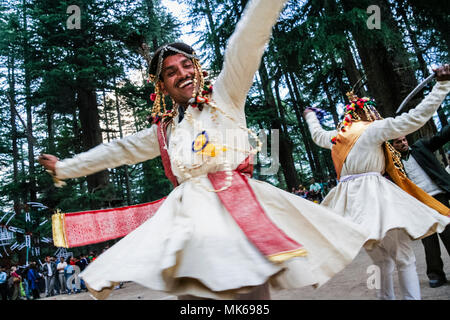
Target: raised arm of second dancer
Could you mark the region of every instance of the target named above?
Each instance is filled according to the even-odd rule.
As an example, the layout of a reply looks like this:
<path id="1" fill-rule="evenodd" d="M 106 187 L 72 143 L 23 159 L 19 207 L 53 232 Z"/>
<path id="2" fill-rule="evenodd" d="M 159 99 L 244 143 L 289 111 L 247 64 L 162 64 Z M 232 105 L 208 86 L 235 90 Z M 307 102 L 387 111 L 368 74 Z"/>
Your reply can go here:
<path id="1" fill-rule="evenodd" d="M 375 121 L 372 125 L 368 127 L 366 138 L 372 140 L 371 143 L 379 144 L 381 145 L 385 141 L 407 135 L 419 129 L 431 118 L 450 91 L 450 80 L 445 81 L 438 81 L 434 86 L 431 92 L 424 98 L 420 104 L 408 112 L 396 117 L 388 118 L 379 121 Z"/>
<path id="2" fill-rule="evenodd" d="M 420 104 L 408 112 L 399 116 L 376 121 L 367 128 L 367 134 L 364 135 L 364 139 L 370 140 L 371 144 L 381 144 L 386 141 L 409 134 L 421 128 L 433 115 L 443 101 L 450 90 L 450 80 L 445 81 L 438 81 L 431 92 L 424 98 Z M 314 112 L 305 113 L 305 118 L 312 136 L 313 141 L 318 145 L 324 148 L 331 149 L 332 147 L 331 138 L 336 135 L 336 131 L 327 131 L 322 128 Z"/>
<path id="3" fill-rule="evenodd" d="M 228 41 L 226 50 L 224 56 L 224 62 L 222 70 L 217 79 L 214 85 L 214 92 L 223 100 L 231 102 L 235 108 L 244 108 L 245 100 L 248 92 L 253 82 L 253 78 L 259 67 L 266 45 L 269 41 L 273 25 L 275 24 L 286 0 L 252 0 L 247 5 L 240 20 L 237 24 L 234 32 Z"/>
<path id="4" fill-rule="evenodd" d="M 335 130 L 328 131 L 323 129 L 319 121 L 316 116 L 315 112 L 311 111 L 304 113 L 304 117 L 308 125 L 309 130 L 311 134 L 312 139 L 314 143 L 323 148 L 331 149 L 333 145 L 331 142 L 332 137 L 336 135 L 337 131 Z"/>
<path id="5" fill-rule="evenodd" d="M 156 130 L 157 126 L 155 125 L 147 129 L 140 131 L 135 134 L 103 144 L 97 146 L 85 152 L 76 155 L 72 158 L 65 159 L 61 161 L 56 162 L 55 174 L 58 179 L 74 178 L 88 175 L 108 168 L 112 168 L 127 164 L 134 164 L 157 157 L 160 153 Z"/>

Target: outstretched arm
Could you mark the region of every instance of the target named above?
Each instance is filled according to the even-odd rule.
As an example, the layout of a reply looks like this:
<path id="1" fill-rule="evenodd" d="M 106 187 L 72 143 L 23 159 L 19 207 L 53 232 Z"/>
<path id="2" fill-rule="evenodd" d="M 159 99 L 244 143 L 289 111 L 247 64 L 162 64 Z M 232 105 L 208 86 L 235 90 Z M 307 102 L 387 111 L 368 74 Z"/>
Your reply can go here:
<path id="1" fill-rule="evenodd" d="M 433 88 L 433 89 L 421 103 L 416 107 L 408 112 L 394 118 L 388 118 L 374 122 L 367 130 L 367 138 L 370 138 L 372 143 L 381 144 L 385 141 L 407 135 L 421 128 L 434 114 L 450 90 L 450 81 L 439 81 Z"/>
<path id="2" fill-rule="evenodd" d="M 108 168 L 112 168 L 127 164 L 133 164 L 154 158 L 160 154 L 157 138 L 156 125 L 121 139 L 114 140 L 109 143 L 99 145 L 86 152 L 78 154 L 72 158 L 66 159 L 61 161 L 57 158 L 51 155 L 44 155 L 39 158 L 39 162 L 48 170 L 53 171 L 57 179 L 75 178 L 88 175 Z"/>
<path id="3" fill-rule="evenodd" d="M 337 134 L 337 130 L 328 131 L 324 130 L 318 120 L 314 111 L 306 109 L 303 115 L 308 125 L 313 141 L 322 148 L 331 149 L 333 145 L 331 142 L 331 138 Z"/>
<path id="4" fill-rule="evenodd" d="M 431 118 L 450 91 L 450 66 L 447 64 L 434 70 L 437 82 L 430 93 L 424 98 L 420 104 L 408 112 L 394 118 L 388 118 L 374 122 L 366 131 L 364 135 L 368 143 L 378 144 L 380 145 L 386 141 L 407 135 L 419 129 Z"/>
<path id="5" fill-rule="evenodd" d="M 251 0 L 247 5 L 240 20 L 236 26 L 235 30 L 228 42 L 224 57 L 224 61 L 223 68 L 214 85 L 214 92 L 222 97 L 222 99 L 232 102 L 233 106 L 237 108 L 244 108 L 245 100 L 248 92 L 253 82 L 253 78 L 260 65 L 261 58 L 264 52 L 265 46 L 269 41 L 272 29 L 286 0 Z"/>

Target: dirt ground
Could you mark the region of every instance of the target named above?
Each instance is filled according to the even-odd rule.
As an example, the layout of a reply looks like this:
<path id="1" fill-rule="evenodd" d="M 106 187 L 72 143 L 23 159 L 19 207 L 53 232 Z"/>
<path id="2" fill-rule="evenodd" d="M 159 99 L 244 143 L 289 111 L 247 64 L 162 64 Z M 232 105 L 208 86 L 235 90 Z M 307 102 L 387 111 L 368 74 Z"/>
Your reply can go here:
<path id="1" fill-rule="evenodd" d="M 321 287 L 317 289 L 309 287 L 293 290 L 271 290 L 272 299 L 277 300 L 376 300 L 375 294 L 375 290 L 368 288 L 367 281 L 372 273 L 367 271 L 369 266 L 372 265 L 371 260 L 364 250 L 361 250 L 355 260 L 343 270 Z M 450 282 L 438 288 L 430 288 L 428 284 L 428 279 L 426 275 L 426 267 L 423 247 L 421 241 L 414 241 L 413 246 L 416 256 L 416 264 L 420 281 L 422 300 L 450 300 Z M 121 289 L 114 290 L 107 300 L 177 300 L 175 296 L 159 291 L 152 290 L 131 282 L 126 282 Z M 65 294 L 47 298 L 43 298 L 40 300 L 93 300 L 89 293 L 84 292 L 70 295 Z M 447 252 L 441 243 L 442 256 L 447 277 L 450 281 L 450 258 Z M 395 272 L 395 291 L 400 299 L 397 275 Z"/>

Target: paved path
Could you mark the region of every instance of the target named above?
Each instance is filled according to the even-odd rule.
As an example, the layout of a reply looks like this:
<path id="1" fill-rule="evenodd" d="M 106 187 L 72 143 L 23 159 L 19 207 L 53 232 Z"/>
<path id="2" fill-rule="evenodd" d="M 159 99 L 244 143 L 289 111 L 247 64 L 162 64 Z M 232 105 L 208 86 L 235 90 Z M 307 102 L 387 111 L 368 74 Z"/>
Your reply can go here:
<path id="1" fill-rule="evenodd" d="M 364 250 L 361 250 L 359 254 L 354 261 L 332 279 L 318 289 L 310 287 L 294 290 L 272 290 L 271 294 L 273 300 L 374 300 L 376 299 L 374 290 L 368 289 L 367 280 L 371 274 L 367 273 L 367 268 L 372 264 L 370 259 Z M 450 282 L 438 288 L 430 288 L 428 284 L 428 279 L 426 276 L 426 267 L 423 247 L 421 241 L 413 241 L 413 247 L 416 253 L 417 265 L 417 270 L 419 275 L 422 298 L 424 300 L 450 300 Z M 111 300 L 176 300 L 175 296 L 162 292 L 151 290 L 132 282 L 128 282 L 120 289 L 114 290 L 108 299 Z M 40 300 L 93 300 L 88 293 L 83 292 L 79 294 L 65 295 L 67 294 L 46 298 Z M 450 257 L 441 243 L 441 249 L 445 268 L 448 280 L 450 278 Z M 395 288 L 397 295 L 399 292 L 397 275 L 395 272 Z"/>

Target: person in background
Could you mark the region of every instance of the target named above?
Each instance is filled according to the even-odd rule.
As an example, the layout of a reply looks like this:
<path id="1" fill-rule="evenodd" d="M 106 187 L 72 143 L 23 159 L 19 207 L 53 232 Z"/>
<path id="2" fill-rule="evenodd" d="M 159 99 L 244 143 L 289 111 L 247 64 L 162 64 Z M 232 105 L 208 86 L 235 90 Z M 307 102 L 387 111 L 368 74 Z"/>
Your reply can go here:
<path id="1" fill-rule="evenodd" d="M 7 273 L 5 272 L 5 268 L 2 266 L 0 266 L 0 293 L 3 301 L 4 300 L 8 300 L 8 296 L 7 279 Z"/>
<path id="2" fill-rule="evenodd" d="M 321 193 L 322 189 L 321 185 L 318 182 L 317 183 L 313 177 L 310 182 L 309 195 L 309 196 L 313 202 L 319 203 L 322 201 L 322 197 Z"/>
<path id="3" fill-rule="evenodd" d="M 405 135 L 392 140 L 392 145 L 401 155 L 401 160 L 405 171 L 409 179 L 415 183 L 420 188 L 439 201 L 446 206 L 449 206 L 450 194 L 450 176 L 433 153 L 446 144 L 450 139 L 450 125 L 446 125 L 440 132 L 430 138 L 424 138 L 420 139 L 410 146 Z M 430 287 L 435 288 L 444 285 L 447 281 L 443 266 L 439 241 L 440 238 L 450 256 L 450 226 L 447 226 L 443 232 L 439 233 L 435 233 L 421 240 L 424 246 L 427 269 L 427 273 Z"/>
<path id="4" fill-rule="evenodd" d="M 11 284 L 10 288 L 11 292 L 11 300 L 20 300 L 20 286 L 21 278 L 19 274 L 17 272 L 17 268 L 16 266 L 12 266 L 11 268 L 10 277 Z"/>
<path id="5" fill-rule="evenodd" d="M 46 297 L 52 296 L 55 295 L 55 280 L 57 272 L 56 264 L 52 261 L 50 256 L 45 257 L 45 262 L 42 266 L 42 272 L 44 276 L 45 281 L 45 285 Z"/>
<path id="6" fill-rule="evenodd" d="M 70 295 L 70 294 L 74 293 L 74 289 L 72 292 L 73 284 L 74 272 L 73 265 L 69 263 L 70 264 L 67 264 L 64 270 L 65 281 L 66 285 L 66 293 Z"/>
<path id="7" fill-rule="evenodd" d="M 60 258 L 60 262 L 57 264 L 58 278 L 60 286 L 60 290 L 59 291 L 60 293 L 64 293 L 67 291 L 65 273 L 65 269 L 67 266 L 67 262 L 66 262 L 64 257 L 61 256 Z"/>
<path id="8" fill-rule="evenodd" d="M 421 299 L 419 278 L 417 274 L 415 254 L 410 241 L 423 238 L 436 232 L 442 232 L 450 222 L 449 215 L 450 209 L 413 184 L 404 174 L 397 164 L 400 160 L 393 146 L 386 141 L 412 133 L 420 128 L 431 118 L 450 91 L 450 65 L 444 65 L 434 70 L 437 82 L 430 93 L 414 108 L 396 117 L 382 118 L 376 109 L 375 100 L 365 97 L 359 98 L 352 92 L 348 92 L 349 104 L 345 106 L 344 120 L 337 126 L 337 130 L 326 131 L 321 125 L 313 109 L 307 108 L 304 113 L 313 141 L 320 146 L 331 150 L 333 162 L 339 183 L 326 196 L 321 204 L 342 216 L 357 223 L 370 233 L 364 246 L 373 263 L 380 268 L 380 290 L 377 289 L 378 299 L 395 300 L 394 281 L 394 271 L 396 267 L 402 299 L 415 300 Z M 382 176 L 385 170 L 395 183 Z"/>
<path id="9" fill-rule="evenodd" d="M 38 285 L 40 277 L 38 271 L 37 272 L 37 267 L 35 262 L 32 262 L 29 267 L 29 269 L 27 275 L 29 287 L 32 293 L 32 296 L 34 300 L 36 300 L 40 298 L 39 288 Z"/>

